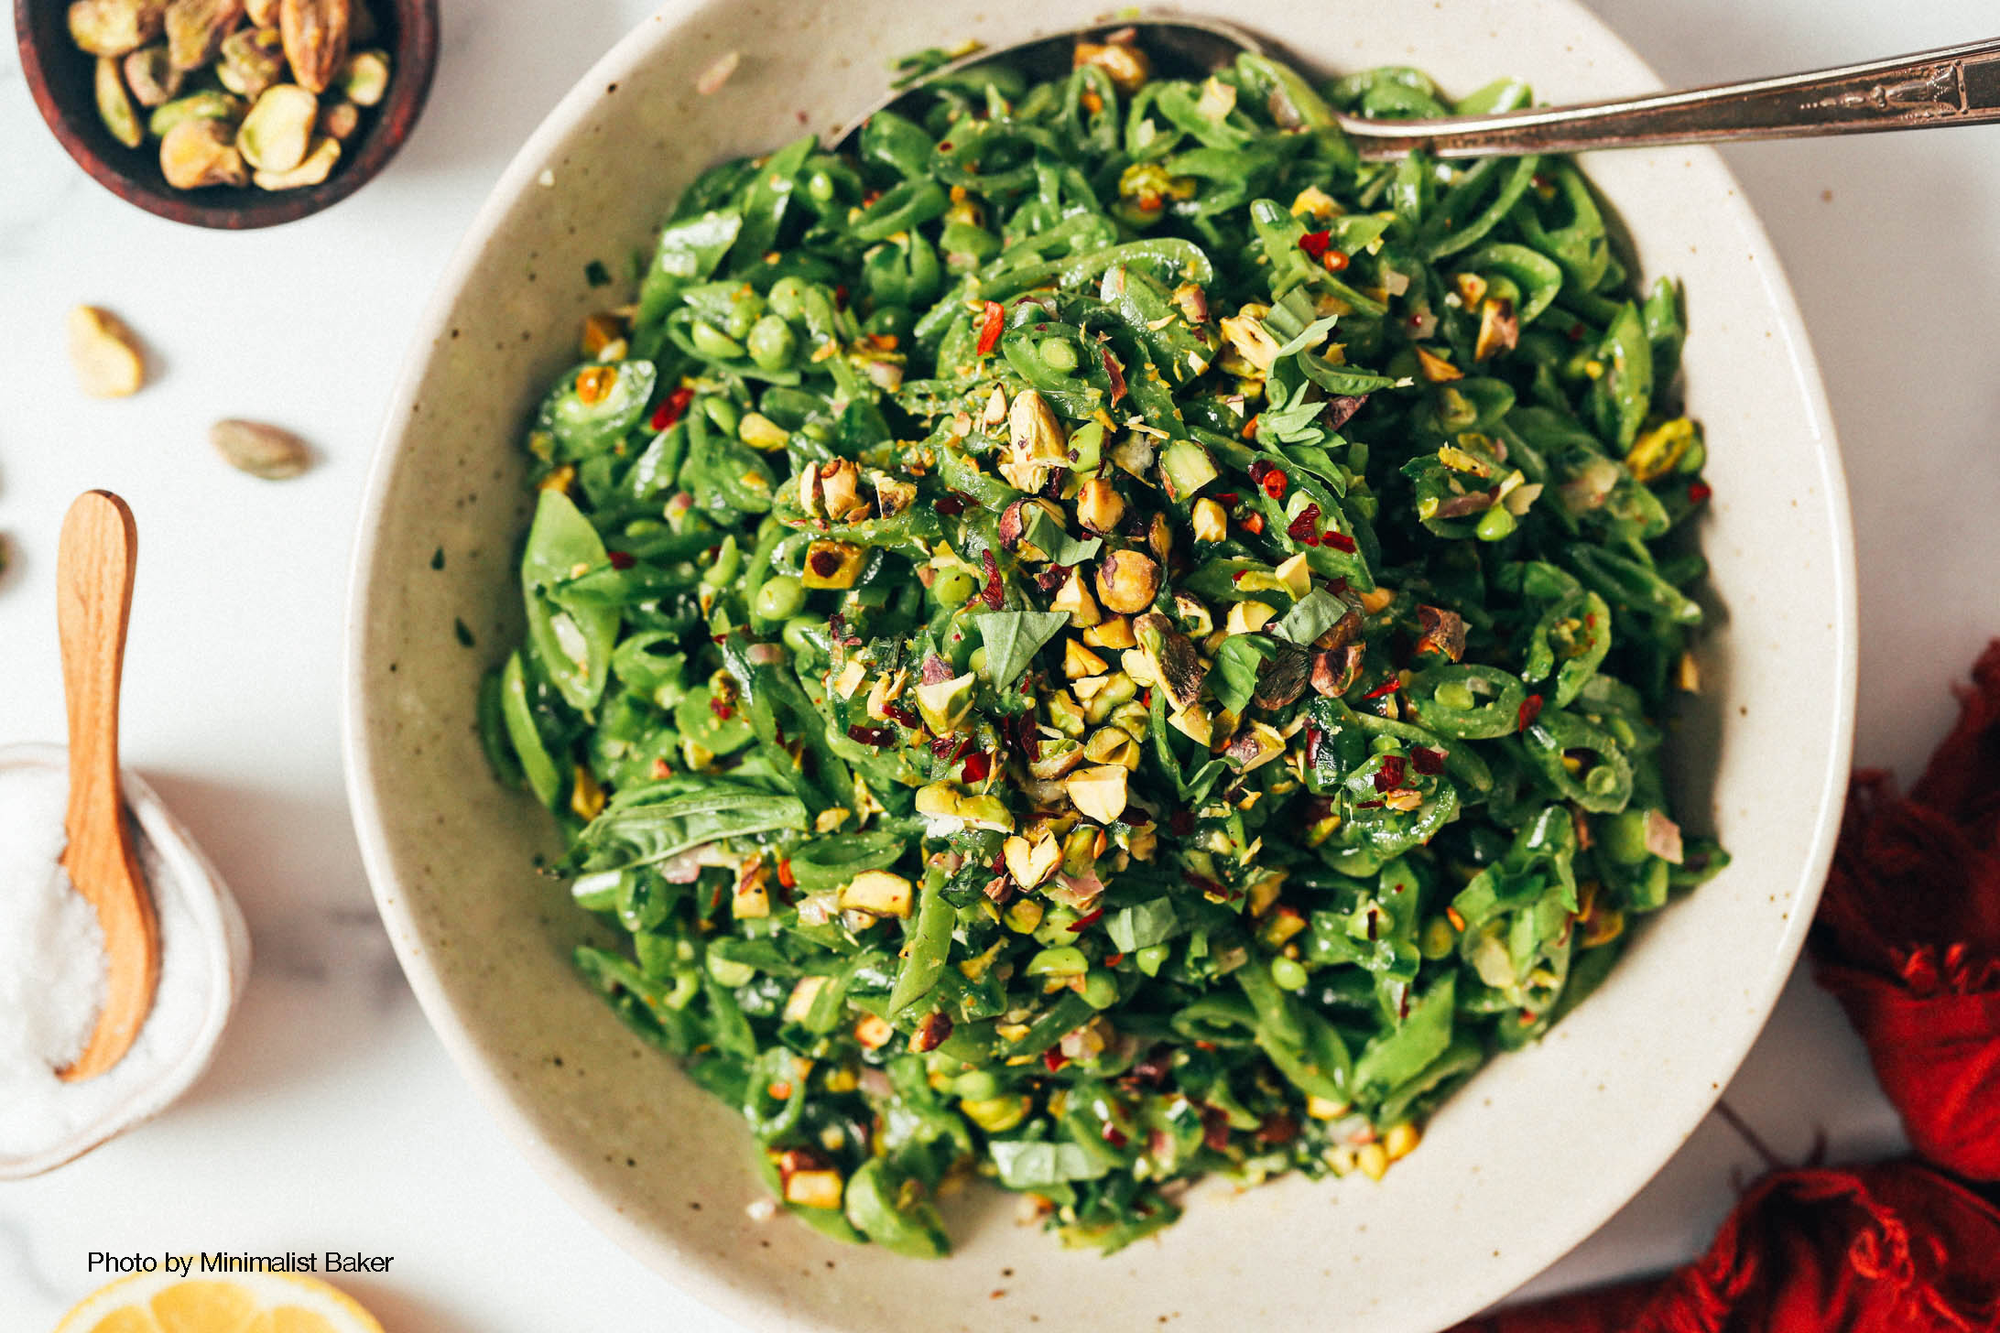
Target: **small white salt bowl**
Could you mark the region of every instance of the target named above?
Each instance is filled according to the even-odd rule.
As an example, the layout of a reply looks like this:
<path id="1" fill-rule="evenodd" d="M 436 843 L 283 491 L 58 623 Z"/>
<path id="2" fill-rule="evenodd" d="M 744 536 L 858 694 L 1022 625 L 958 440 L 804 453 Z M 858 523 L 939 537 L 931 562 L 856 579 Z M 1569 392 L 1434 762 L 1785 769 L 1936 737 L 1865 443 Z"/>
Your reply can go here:
<path id="1" fill-rule="evenodd" d="M 63 1086 L 77 1095 L 106 1103 L 57 1139 L 21 1152 L 0 1151 L 0 1180 L 27 1178 L 58 1167 L 164 1111 L 190 1088 L 208 1068 L 249 974 L 250 942 L 241 911 L 216 869 L 145 780 L 127 770 L 122 776 L 124 797 L 135 826 L 138 853 L 161 922 L 163 978 L 168 967 L 194 969 L 199 982 L 171 1013 L 159 997 L 140 1035 L 141 1045 L 172 1035 L 156 1069 L 143 1079 L 120 1073 L 138 1054 L 138 1049 L 96 1080 Z M 33 767 L 67 774 L 67 751 L 59 745 L 26 743 L 0 747 L 0 771 Z M 154 1030 L 158 1022 L 175 1023 L 182 1031 Z"/>

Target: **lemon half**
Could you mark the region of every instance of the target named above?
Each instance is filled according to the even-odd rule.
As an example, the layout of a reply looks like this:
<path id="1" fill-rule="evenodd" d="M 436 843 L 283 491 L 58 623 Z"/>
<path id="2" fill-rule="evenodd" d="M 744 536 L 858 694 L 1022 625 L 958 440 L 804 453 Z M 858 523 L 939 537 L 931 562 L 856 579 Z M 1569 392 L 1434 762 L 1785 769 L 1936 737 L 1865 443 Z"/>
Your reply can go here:
<path id="1" fill-rule="evenodd" d="M 353 1299 L 317 1278 L 297 1274 L 250 1273 L 216 1277 L 186 1277 L 160 1272 L 121 1278 L 88 1297 L 67 1314 L 54 1333 L 384 1333 L 381 1324 Z"/>

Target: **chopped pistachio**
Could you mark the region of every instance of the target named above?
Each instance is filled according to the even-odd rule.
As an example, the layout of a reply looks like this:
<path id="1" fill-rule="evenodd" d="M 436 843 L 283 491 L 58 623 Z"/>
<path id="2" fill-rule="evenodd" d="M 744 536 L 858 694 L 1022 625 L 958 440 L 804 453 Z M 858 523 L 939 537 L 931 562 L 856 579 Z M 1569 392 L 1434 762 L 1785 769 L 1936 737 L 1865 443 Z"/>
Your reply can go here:
<path id="1" fill-rule="evenodd" d="M 1159 588 L 1161 573 L 1158 563 L 1145 555 L 1130 551 L 1113 551 L 1105 556 L 1098 568 L 1095 578 L 1097 596 L 1103 607 L 1122 614 L 1132 614 L 1150 609 Z"/>
<path id="2" fill-rule="evenodd" d="M 162 42 L 132 51 L 123 57 L 122 73 L 135 101 L 149 109 L 161 106 L 179 93 L 185 74 L 172 66 L 166 47 Z"/>
<path id="3" fill-rule="evenodd" d="M 1023 889 L 1031 889 L 1042 883 L 1055 869 L 1061 857 L 1060 845 L 1042 829 L 1040 838 L 1034 841 L 1019 835 L 1011 836 L 1005 840 L 1002 850 L 1005 863 L 1011 875 Z"/>
<path id="4" fill-rule="evenodd" d="M 1076 500 L 1078 521 L 1085 527 L 1100 534 L 1115 531 L 1125 512 L 1125 502 L 1111 483 L 1103 478 L 1092 478 L 1081 486 Z"/>
<path id="5" fill-rule="evenodd" d="M 1272 620 L 1276 613 L 1272 606 L 1258 600 L 1246 600 L 1232 604 L 1226 618 L 1225 629 L 1228 634 L 1253 633 L 1261 629 Z"/>
<path id="6" fill-rule="evenodd" d="M 244 107 L 240 99 L 219 90 L 203 89 L 167 102 L 154 109 L 148 121 L 148 133 L 163 139 L 184 121 L 200 119 L 227 121 L 232 125 L 241 117 Z"/>
<path id="7" fill-rule="evenodd" d="M 339 75 L 338 84 L 349 100 L 362 107 L 373 107 L 381 101 L 386 92 L 390 77 L 390 63 L 388 54 L 381 50 L 357 51 L 349 56 Z"/>
<path id="8" fill-rule="evenodd" d="M 1197 541 L 1215 543 L 1225 540 L 1227 536 L 1228 522 L 1226 511 L 1215 500 L 1204 497 L 1196 501 L 1193 507 L 1191 518 L 1193 530 Z"/>
<path id="9" fill-rule="evenodd" d="M 808 545 L 801 581 L 808 589 L 843 589 L 852 587 L 859 576 L 867 558 L 867 548 L 848 542 L 817 540 Z"/>
<path id="10" fill-rule="evenodd" d="M 177 189 L 195 189 L 218 185 L 243 186 L 248 179 L 243 160 L 233 141 L 233 130 L 224 121 L 206 116 L 197 116 L 176 122 L 161 140 L 160 157 L 162 173 L 168 184 Z M 161 111 L 170 110 L 177 103 L 171 103 Z"/>
<path id="11" fill-rule="evenodd" d="M 906 878 L 888 871 L 870 870 L 862 873 L 839 890 L 838 903 L 842 910 L 858 910 L 881 916 L 908 917 L 914 905 L 914 885 Z"/>
<path id="12" fill-rule="evenodd" d="M 75 0 L 66 13 L 71 40 L 87 54 L 104 57 L 123 56 L 157 37 L 161 31 L 167 6 L 165 0 Z"/>
<path id="13" fill-rule="evenodd" d="M 277 191 L 318 185 L 324 182 L 341 155 L 341 146 L 338 140 L 322 136 L 314 142 L 302 161 L 289 171 L 257 171 L 252 178 L 259 188 L 269 191 Z"/>
<path id="14" fill-rule="evenodd" d="M 265 88 L 238 128 L 236 144 L 246 161 L 261 174 L 291 172 L 304 161 L 318 115 L 318 98 L 295 84 L 278 84 Z"/>
<path id="15" fill-rule="evenodd" d="M 170 62 L 181 71 L 194 71 L 208 65 L 215 60 L 224 39 L 243 16 L 243 0 L 170 0 L 163 17 Z"/>
<path id="16" fill-rule="evenodd" d="M 223 40 L 215 73 L 219 81 L 230 90 L 254 101 L 279 82 L 286 70 L 279 33 L 274 29 L 246 28 L 231 33 Z"/>
<path id="17" fill-rule="evenodd" d="M 316 94 L 325 93 L 343 67 L 348 50 L 351 9 L 349 0 L 280 0 L 279 23 L 283 47 L 295 79 L 301 86 Z"/>
<path id="18" fill-rule="evenodd" d="M 1121 764 L 1107 764 L 1074 772 L 1065 782 L 1065 789 L 1070 799 L 1081 813 L 1099 823 L 1108 824 L 1118 819 L 1126 807 L 1128 796 L 1128 769 Z"/>
<path id="19" fill-rule="evenodd" d="M 1145 51 L 1129 43 L 1114 42 L 1104 43 L 1078 42 L 1074 48 L 1073 59 L 1075 68 L 1092 66 L 1103 70 L 1118 91 L 1129 96 L 1145 85 L 1151 74 L 1150 60 Z"/>
<path id="20" fill-rule="evenodd" d="M 93 397 L 122 397 L 137 392 L 144 380 L 144 360 L 135 336 L 115 315 L 96 306 L 78 306 L 70 311 L 67 322 L 68 352 L 82 390 Z"/>
<path id="21" fill-rule="evenodd" d="M 115 139 L 128 148 L 136 148 L 143 142 L 144 133 L 122 75 L 119 59 L 101 55 L 96 61 L 94 77 L 95 101 L 101 120 Z"/>

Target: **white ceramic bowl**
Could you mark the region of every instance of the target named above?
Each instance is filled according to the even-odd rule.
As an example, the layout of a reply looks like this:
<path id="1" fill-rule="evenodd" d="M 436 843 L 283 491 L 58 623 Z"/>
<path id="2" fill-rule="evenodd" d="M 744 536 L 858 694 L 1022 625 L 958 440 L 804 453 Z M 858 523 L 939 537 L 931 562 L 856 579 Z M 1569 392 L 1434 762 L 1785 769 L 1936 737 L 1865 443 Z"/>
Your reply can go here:
<path id="1" fill-rule="evenodd" d="M 567 954 L 591 926 L 531 864 L 554 847 L 549 821 L 489 780 L 472 721 L 478 676 L 517 632 L 513 550 L 527 513 L 517 440 L 543 385 L 573 359 L 577 323 L 612 294 L 588 288 L 584 266 L 643 248 L 679 190 L 702 165 L 834 125 L 877 93 L 892 55 L 973 35 L 995 45 L 1091 18 L 1084 0 L 828 5 L 681 0 L 631 34 L 565 99 L 515 159 L 445 276 L 391 411 L 358 536 L 348 642 L 348 759 L 358 829 L 385 922 L 425 1009 L 468 1076 L 547 1177 L 612 1236 L 700 1298 L 756 1328 L 1018 1329 L 1030 1323 L 1136 1328 L 1176 1314 L 1188 1325 L 1429 1332 L 1500 1297 L 1584 1238 L 1638 1190 L 1704 1116 L 1762 1025 L 1801 944 L 1824 872 L 1848 764 L 1854 674 L 1854 599 L 1849 516 L 1822 390 L 1793 301 L 1764 233 L 1715 154 L 1691 148 L 1602 156 L 1586 167 L 1629 225 L 1645 270 L 1684 277 L 1692 328 L 1685 359 L 1690 409 L 1707 424 L 1716 501 L 1703 535 L 1721 615 L 1704 651 L 1705 695 L 1678 731 L 1680 810 L 1717 827 L 1737 858 L 1732 869 L 1654 921 L 1604 988 L 1537 1048 L 1495 1062 L 1433 1120 L 1423 1147 L 1380 1183 L 1289 1181 L 1239 1195 L 1208 1186 L 1164 1237 L 1103 1260 L 1011 1223 L 1011 1203 L 977 1190 L 953 1204 L 956 1257 L 928 1264 L 836 1245 L 791 1222 L 752 1222 L 743 1207 L 760 1193 L 740 1120 L 626 1031 L 572 973 Z M 1658 87 L 1645 65 L 1572 0 L 1454 0 L 1388 7 L 1362 0 L 1287 6 L 1208 0 L 1204 11 L 1268 33 L 1324 71 L 1416 63 L 1459 92 L 1506 73 L 1530 78 L 1542 98 L 1580 101 Z M 699 96 L 696 78 L 731 50 L 742 63 L 720 92 Z M 454 618 L 476 631 L 478 650 L 459 646 Z"/>

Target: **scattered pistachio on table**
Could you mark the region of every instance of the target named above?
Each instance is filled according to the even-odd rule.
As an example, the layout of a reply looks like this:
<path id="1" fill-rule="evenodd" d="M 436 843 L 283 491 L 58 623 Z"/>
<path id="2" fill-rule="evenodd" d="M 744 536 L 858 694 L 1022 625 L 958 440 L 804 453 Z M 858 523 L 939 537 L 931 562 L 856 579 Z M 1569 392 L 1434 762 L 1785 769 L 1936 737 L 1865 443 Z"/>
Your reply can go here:
<path id="1" fill-rule="evenodd" d="M 381 104 L 392 76 L 388 52 L 361 45 L 377 38 L 380 28 L 364 0 L 75 0 L 68 8 L 69 31 L 78 48 L 96 58 L 95 99 L 103 123 L 117 142 L 138 150 L 150 138 L 158 141 L 161 173 L 175 189 L 249 185 L 275 191 L 319 184 L 326 179 L 361 126 L 363 110 Z"/>
<path id="2" fill-rule="evenodd" d="M 210 431 L 211 442 L 226 461 L 241 471 L 266 480 L 281 480 L 299 476 L 311 463 L 311 449 L 298 435 L 271 424 L 239 419 L 225 419 L 215 422 Z"/>
<path id="3" fill-rule="evenodd" d="M 82 391 L 94 397 L 123 397 L 135 393 L 144 383 L 144 358 L 135 336 L 118 317 L 99 307 L 84 305 L 73 308 L 67 319 L 68 352 Z"/>

